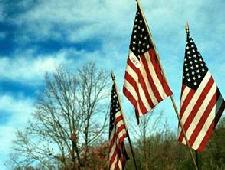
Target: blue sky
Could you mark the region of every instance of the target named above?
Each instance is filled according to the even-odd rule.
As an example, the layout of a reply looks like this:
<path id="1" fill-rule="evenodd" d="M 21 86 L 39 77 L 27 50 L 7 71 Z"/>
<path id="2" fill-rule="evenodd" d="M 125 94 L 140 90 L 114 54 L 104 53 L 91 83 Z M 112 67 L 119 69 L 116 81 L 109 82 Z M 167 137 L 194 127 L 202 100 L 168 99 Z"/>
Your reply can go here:
<path id="1" fill-rule="evenodd" d="M 0 4 L 0 140 L 0 169 L 4 169 L 3 163 L 7 158 L 12 142 L 15 137 L 14 133 L 17 128 L 23 128 L 34 109 L 34 105 L 36 98 L 40 93 L 43 88 L 44 81 L 43 77 L 46 72 L 54 72 L 57 67 L 62 64 L 74 69 L 86 62 L 91 60 L 96 62 L 97 66 L 110 70 L 114 70 L 116 76 L 119 89 L 122 89 L 123 78 L 128 52 L 128 47 L 135 14 L 136 10 L 135 1 L 127 0 L 109 0 L 105 1 L 101 0 L 60 0 L 56 1 L 52 0 L 22 0 L 16 1 L 2 0 Z M 185 43 L 185 34 L 184 27 L 187 20 L 189 23 L 191 33 L 202 55 L 224 96 L 225 96 L 225 25 L 224 21 L 225 11 L 225 4 L 224 0 L 191 0 L 187 1 L 175 0 L 162 0 L 154 1 L 142 0 L 142 4 L 149 25 L 167 77 L 170 85 L 174 93 L 175 100 L 179 105 L 179 95 L 181 84 L 182 68 Z M 177 123 L 176 116 L 172 108 L 171 103 L 168 99 L 157 106 L 155 114 L 160 110 L 164 110 L 163 118 L 167 120 L 170 128 L 176 131 Z M 121 96 L 124 104 L 124 109 L 127 117 L 133 116 L 131 106 L 123 96 Z"/>

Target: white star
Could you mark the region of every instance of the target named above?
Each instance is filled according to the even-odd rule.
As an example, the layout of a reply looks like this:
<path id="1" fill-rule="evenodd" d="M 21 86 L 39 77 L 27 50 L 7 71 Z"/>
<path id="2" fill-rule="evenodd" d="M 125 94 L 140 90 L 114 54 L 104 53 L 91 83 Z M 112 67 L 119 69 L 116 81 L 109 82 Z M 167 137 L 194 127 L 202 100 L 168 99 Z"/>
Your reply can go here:
<path id="1" fill-rule="evenodd" d="M 194 81 L 194 85 L 197 85 L 196 81 L 195 83 Z"/>

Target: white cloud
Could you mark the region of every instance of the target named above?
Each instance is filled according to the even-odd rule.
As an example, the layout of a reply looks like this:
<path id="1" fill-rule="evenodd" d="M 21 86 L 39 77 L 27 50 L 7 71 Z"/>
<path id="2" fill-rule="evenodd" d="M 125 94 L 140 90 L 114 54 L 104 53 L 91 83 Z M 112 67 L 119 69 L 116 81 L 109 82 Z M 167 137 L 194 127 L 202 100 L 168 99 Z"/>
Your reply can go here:
<path id="1" fill-rule="evenodd" d="M 0 96 L 0 120 L 2 117 L 2 113 L 6 112 L 10 113 L 9 118 L 4 124 L 0 124 L 0 140 L 1 138 L 0 147 L 0 166 L 2 170 L 4 168 L 3 164 L 9 157 L 8 158 L 11 149 L 13 140 L 15 140 L 15 135 L 16 129 L 22 129 L 26 124 L 26 123 L 30 117 L 32 112 L 34 111 L 33 100 L 28 98 L 24 98 L 18 99 L 11 97 L 13 96 L 6 95 L 2 95 L 4 96 Z"/>
<path id="2" fill-rule="evenodd" d="M 10 57 L 1 57 L 0 60 L 0 71 L 1 79 L 4 79 L 16 81 L 23 81 L 27 83 L 37 83 L 41 80 L 42 80 L 46 72 L 54 72 L 59 65 L 69 64 L 71 59 L 67 59 L 67 55 L 68 55 L 72 52 L 69 50 L 62 50 L 53 54 L 45 55 L 41 55 L 41 54 L 37 55 L 32 52 L 31 53 L 28 49 L 28 52 L 22 53 L 17 54 L 16 52 L 15 57 L 8 58 Z"/>
<path id="3" fill-rule="evenodd" d="M 134 14 L 130 13 L 130 8 L 129 7 L 133 5 L 128 0 L 119 2 L 111 1 L 113 0 L 105 1 L 96 0 L 88 1 L 76 1 L 70 0 L 66 1 L 60 0 L 56 2 L 52 0 L 48 1 L 43 1 L 27 12 L 13 19 L 15 23 L 21 26 L 25 26 L 23 31 L 29 34 L 23 34 L 23 38 L 27 36 L 31 38 L 30 41 L 43 40 L 48 38 L 55 39 L 63 39 L 68 41 L 77 42 L 83 41 L 92 38 L 102 36 L 111 36 L 111 34 L 120 36 L 124 34 L 124 29 L 128 30 L 127 23 L 128 17 L 134 16 Z M 33 35 L 35 38 L 34 40 Z"/>
<path id="4" fill-rule="evenodd" d="M 24 125 L 30 116 L 30 115 L 34 110 L 34 104 L 32 99 L 30 98 L 15 98 L 9 95 L 3 95 L 1 96 L 0 97 L 0 109 L 1 113 L 0 113 L 0 117 L 2 117 L 2 113 L 9 113 L 9 120 L 6 120 L 8 121 L 4 123 L 4 126 L 9 127 L 20 128 L 18 127 L 24 126 Z M 3 132 L 1 131 L 0 131 L 1 133 Z"/>

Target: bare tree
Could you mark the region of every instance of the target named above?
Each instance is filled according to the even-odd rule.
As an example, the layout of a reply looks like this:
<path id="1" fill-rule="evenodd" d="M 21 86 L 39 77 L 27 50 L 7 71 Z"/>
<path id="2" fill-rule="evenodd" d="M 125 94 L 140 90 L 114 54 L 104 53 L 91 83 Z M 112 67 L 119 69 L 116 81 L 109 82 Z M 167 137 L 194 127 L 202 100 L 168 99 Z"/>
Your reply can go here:
<path id="1" fill-rule="evenodd" d="M 20 158 L 14 156 L 14 165 L 30 165 L 37 161 L 41 166 L 50 167 L 49 162 L 57 160 L 60 163 L 58 167 L 65 167 L 70 164 L 74 164 L 74 168 L 84 166 L 88 166 L 88 148 L 100 138 L 105 131 L 108 107 L 107 106 L 109 102 L 106 101 L 109 95 L 108 87 L 109 80 L 106 71 L 97 69 L 94 63 L 89 63 L 80 68 L 77 73 L 73 74 L 60 67 L 55 74 L 46 74 L 46 86 L 41 96 L 37 101 L 36 110 L 33 114 L 33 118 L 29 122 L 26 130 L 18 130 L 14 149 L 16 153 L 20 154 Z"/>

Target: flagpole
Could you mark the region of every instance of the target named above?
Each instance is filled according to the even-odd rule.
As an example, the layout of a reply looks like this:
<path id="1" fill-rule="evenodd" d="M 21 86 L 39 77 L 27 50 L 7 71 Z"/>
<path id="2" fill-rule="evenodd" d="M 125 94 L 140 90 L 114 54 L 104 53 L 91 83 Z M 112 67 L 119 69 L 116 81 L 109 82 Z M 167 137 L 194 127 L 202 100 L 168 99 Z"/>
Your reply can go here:
<path id="1" fill-rule="evenodd" d="M 127 133 L 128 141 L 130 146 L 131 152 L 133 159 L 135 167 L 136 170 L 137 170 L 137 166 L 135 158 L 133 149 L 130 137 L 126 126 L 126 122 L 125 125 Z M 115 80 L 115 76 L 112 70 L 111 75 L 111 76 L 114 86 L 115 84 L 115 88 L 117 93 L 118 94 L 118 92 Z M 124 116 L 121 103 L 120 96 L 118 95 L 118 100 L 121 110 L 121 111 L 123 115 Z"/>
<path id="2" fill-rule="evenodd" d="M 193 162 L 194 165 L 196 170 L 198 170 L 198 165 L 197 167 L 196 161 L 195 159 L 189 143 L 186 136 L 183 126 L 180 119 L 178 110 L 174 99 L 173 96 L 170 96 L 170 99 L 172 103 L 174 109 L 176 113 L 178 119 L 179 125 L 181 128 L 183 134 L 185 138 L 187 145 L 188 145 L 190 154 L 192 158 Z M 144 15 L 142 6 L 141 5 L 140 0 L 136 0 L 137 3 L 140 8 L 141 13 L 144 19 L 145 24 L 147 28 L 148 33 L 152 41 L 151 41 L 154 47 L 156 54 L 156 56 L 159 62 L 159 64 L 161 68 L 164 75 L 165 75 L 164 69 L 163 68 L 160 62 L 160 58 L 158 52 L 157 53 L 156 47 L 153 41 L 149 26 L 148 27 L 147 21 Z M 165 78 L 168 83 L 166 76 Z"/>
<path id="3" fill-rule="evenodd" d="M 195 155 L 196 163 L 197 166 L 200 170 L 199 165 L 199 160 L 198 153 L 199 152 L 195 151 Z"/>

